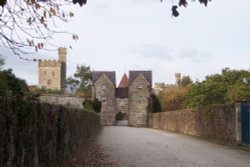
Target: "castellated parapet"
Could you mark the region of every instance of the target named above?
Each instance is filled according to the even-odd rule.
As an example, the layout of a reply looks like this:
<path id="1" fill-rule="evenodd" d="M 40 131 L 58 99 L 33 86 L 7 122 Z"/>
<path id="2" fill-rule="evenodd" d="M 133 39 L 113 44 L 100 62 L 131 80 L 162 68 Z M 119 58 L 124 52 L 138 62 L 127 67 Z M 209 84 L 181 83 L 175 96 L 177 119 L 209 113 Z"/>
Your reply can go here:
<path id="1" fill-rule="evenodd" d="M 38 65 L 39 71 L 39 87 L 43 89 L 62 90 L 66 87 L 66 55 L 67 53 L 66 48 L 59 48 L 58 51 L 58 60 L 45 60 L 39 61 Z"/>
<path id="2" fill-rule="evenodd" d="M 39 61 L 39 67 L 61 67 L 62 66 L 62 62 L 55 60 L 42 60 L 44 61 Z"/>

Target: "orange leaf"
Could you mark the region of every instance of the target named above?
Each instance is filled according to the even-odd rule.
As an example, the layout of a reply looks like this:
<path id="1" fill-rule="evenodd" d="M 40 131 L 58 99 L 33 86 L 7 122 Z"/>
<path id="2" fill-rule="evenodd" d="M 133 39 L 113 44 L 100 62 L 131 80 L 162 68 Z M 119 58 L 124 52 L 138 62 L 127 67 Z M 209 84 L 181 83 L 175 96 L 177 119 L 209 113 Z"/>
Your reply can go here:
<path id="1" fill-rule="evenodd" d="M 41 6 L 37 3 L 35 5 L 36 10 L 39 10 Z"/>

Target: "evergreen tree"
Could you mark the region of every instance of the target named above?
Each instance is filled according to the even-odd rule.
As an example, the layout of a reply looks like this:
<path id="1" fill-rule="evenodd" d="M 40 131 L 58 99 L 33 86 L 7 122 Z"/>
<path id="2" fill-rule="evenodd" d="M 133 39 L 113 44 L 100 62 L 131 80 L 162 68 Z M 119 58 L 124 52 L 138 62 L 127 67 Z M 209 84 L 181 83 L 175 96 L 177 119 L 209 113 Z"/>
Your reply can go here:
<path id="1" fill-rule="evenodd" d="M 75 90 L 78 95 L 89 96 L 93 95 L 91 94 L 92 74 L 90 67 L 91 66 L 83 65 L 78 65 L 76 69 L 76 72 L 74 73 L 74 77 L 70 76 L 67 80 L 67 85 L 74 90 Z"/>

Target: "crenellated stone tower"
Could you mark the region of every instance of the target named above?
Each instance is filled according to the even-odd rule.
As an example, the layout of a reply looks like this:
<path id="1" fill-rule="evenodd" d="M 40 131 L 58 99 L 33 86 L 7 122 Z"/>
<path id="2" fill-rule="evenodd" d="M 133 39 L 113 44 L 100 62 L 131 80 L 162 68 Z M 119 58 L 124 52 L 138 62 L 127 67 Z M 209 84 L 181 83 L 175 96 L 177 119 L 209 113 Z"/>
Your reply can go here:
<path id="1" fill-rule="evenodd" d="M 58 90 L 62 90 L 65 89 L 66 85 L 66 60 L 67 52 L 66 48 L 59 48 L 58 51 L 58 60 L 47 60 L 39 61 L 38 65 L 39 71 L 39 88 L 46 89 Z"/>

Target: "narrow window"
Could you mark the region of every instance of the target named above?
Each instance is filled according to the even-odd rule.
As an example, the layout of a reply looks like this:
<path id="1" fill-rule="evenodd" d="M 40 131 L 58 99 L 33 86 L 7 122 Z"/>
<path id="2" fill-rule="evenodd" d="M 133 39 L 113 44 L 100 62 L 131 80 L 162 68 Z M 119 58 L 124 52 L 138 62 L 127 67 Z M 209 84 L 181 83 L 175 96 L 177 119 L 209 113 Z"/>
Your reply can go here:
<path id="1" fill-rule="evenodd" d="M 139 89 L 143 89 L 143 84 L 141 84 L 136 87 Z"/>
<path id="2" fill-rule="evenodd" d="M 47 81 L 47 85 L 51 85 L 51 80 L 49 78 Z"/>
<path id="3" fill-rule="evenodd" d="M 105 96 L 102 97 L 102 102 L 105 102 L 107 100 Z"/>

